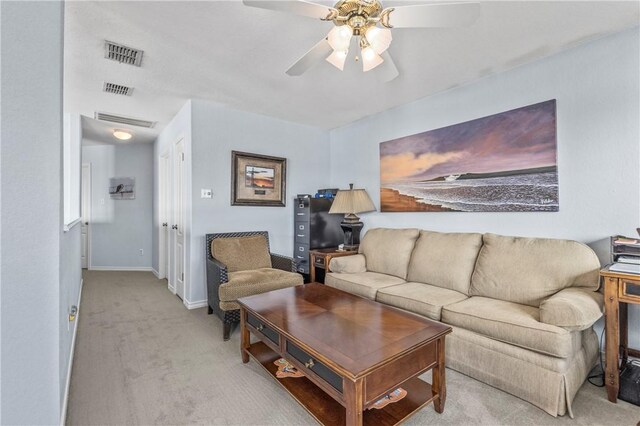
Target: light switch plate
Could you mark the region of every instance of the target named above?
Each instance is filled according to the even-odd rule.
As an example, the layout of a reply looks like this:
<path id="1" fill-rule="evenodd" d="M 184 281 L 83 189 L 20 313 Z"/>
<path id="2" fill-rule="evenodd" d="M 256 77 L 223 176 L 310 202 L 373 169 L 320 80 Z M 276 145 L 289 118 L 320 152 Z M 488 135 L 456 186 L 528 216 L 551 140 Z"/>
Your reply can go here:
<path id="1" fill-rule="evenodd" d="M 212 197 L 212 189 L 201 189 L 201 198 L 206 199 L 211 199 Z"/>

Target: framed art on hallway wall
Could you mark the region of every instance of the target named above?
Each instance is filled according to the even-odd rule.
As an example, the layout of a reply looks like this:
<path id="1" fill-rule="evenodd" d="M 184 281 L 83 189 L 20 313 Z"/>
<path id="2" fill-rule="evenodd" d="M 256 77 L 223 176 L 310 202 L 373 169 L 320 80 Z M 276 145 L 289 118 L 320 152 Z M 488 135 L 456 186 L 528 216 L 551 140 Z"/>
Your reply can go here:
<path id="1" fill-rule="evenodd" d="M 244 152 L 232 151 L 232 170 L 231 205 L 238 206 L 269 206 L 284 207 L 286 203 L 286 159 L 282 158 Z"/>
<path id="2" fill-rule="evenodd" d="M 465 122 L 385 142 L 380 144 L 380 164 L 381 212 L 554 212 L 559 211 L 556 122 L 556 100 L 551 100 Z"/>

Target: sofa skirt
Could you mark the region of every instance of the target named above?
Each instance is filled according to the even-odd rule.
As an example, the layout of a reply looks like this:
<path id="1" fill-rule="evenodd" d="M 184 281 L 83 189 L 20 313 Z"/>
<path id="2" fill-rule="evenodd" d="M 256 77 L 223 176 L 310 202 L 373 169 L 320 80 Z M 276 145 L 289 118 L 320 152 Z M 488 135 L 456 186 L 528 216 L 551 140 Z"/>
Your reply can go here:
<path id="1" fill-rule="evenodd" d="M 573 418 L 571 407 L 574 397 L 597 362 L 599 345 L 596 333 L 590 328 L 582 332 L 582 346 L 574 355 L 572 359 L 564 359 L 542 354 L 495 340 L 461 328 L 453 327 L 453 331 L 446 339 L 446 363 L 447 367 L 504 391 L 531 403 L 553 416 L 562 416 L 568 413 Z"/>

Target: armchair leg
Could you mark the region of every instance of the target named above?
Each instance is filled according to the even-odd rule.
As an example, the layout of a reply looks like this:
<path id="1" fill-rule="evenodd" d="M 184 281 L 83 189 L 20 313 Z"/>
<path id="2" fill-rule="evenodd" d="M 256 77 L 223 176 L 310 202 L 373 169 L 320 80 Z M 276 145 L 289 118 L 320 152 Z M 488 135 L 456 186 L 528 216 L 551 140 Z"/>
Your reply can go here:
<path id="1" fill-rule="evenodd" d="M 231 328 L 232 324 L 230 323 L 224 322 L 223 325 L 223 339 L 224 341 L 228 341 L 230 338 Z"/>
<path id="2" fill-rule="evenodd" d="M 210 316 L 213 312 L 213 310 L 211 306 L 209 304 L 208 307 L 208 313 Z"/>

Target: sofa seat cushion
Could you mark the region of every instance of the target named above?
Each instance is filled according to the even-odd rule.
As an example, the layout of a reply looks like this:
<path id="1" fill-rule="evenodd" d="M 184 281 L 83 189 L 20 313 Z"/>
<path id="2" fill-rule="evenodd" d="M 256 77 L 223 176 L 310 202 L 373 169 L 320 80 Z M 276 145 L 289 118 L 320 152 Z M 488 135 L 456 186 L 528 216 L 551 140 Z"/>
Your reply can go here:
<path id="1" fill-rule="evenodd" d="M 416 240 L 419 234 L 419 230 L 415 229 L 393 229 L 375 228 L 367 231 L 359 247 L 359 253 L 366 257 L 366 267 L 367 271 L 375 272 L 395 276 L 406 280 L 408 266 L 414 246 Z"/>
<path id="2" fill-rule="evenodd" d="M 219 300 L 222 302 L 231 302 L 243 297 L 263 293 L 274 290 L 303 284 L 303 278 L 301 274 L 269 268 L 261 268 L 254 270 L 233 272 L 229 273 L 229 279 L 227 283 L 222 284 L 219 288 Z"/>
<path id="3" fill-rule="evenodd" d="M 328 273 L 325 278 L 325 284 L 338 289 L 373 300 L 375 300 L 377 292 L 383 288 L 405 283 L 404 280 L 394 276 L 373 272 L 362 272 L 349 274 Z"/>
<path id="4" fill-rule="evenodd" d="M 444 306 L 442 310 L 442 322 L 454 326 L 458 326 L 494 339 L 515 345 L 538 352 L 562 358 L 570 358 L 581 348 L 581 333 L 577 331 L 572 332 L 559 327 L 539 322 L 539 309 L 531 306 L 481 297 L 472 297 L 463 301 L 450 305 Z"/>
<path id="5" fill-rule="evenodd" d="M 455 303 L 467 299 L 467 296 L 459 292 L 427 284 L 415 282 L 407 282 L 407 283 L 384 288 L 380 289 L 377 294 L 376 300 L 382 303 L 422 315 L 428 318 L 439 321 L 441 318 L 441 311 L 443 306 Z"/>
<path id="6" fill-rule="evenodd" d="M 426 283 L 432 285 L 449 289 L 468 295 L 471 278 L 479 251 L 482 245 L 482 234 L 474 233 L 445 233 L 426 231 L 421 231 L 412 254 L 411 260 L 408 268 L 407 281 Z"/>
<path id="7" fill-rule="evenodd" d="M 230 238 L 217 238 L 211 241 L 211 253 L 213 257 L 223 263 L 227 268 L 229 272 L 244 271 L 262 268 L 271 268 L 272 266 L 268 243 L 265 235 L 255 235 L 253 236 Z"/>

